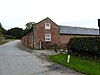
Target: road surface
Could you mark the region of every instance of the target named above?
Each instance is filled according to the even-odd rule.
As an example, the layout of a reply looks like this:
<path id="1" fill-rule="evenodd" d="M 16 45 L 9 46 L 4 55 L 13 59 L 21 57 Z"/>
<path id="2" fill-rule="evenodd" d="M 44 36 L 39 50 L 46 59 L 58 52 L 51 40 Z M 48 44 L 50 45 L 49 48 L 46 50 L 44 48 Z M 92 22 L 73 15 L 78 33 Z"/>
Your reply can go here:
<path id="1" fill-rule="evenodd" d="M 18 40 L 14 41 L 12 41 L 4 45 L 1 45 L 0 48 L 0 75 L 77 75 L 77 73 L 70 72 L 68 73 L 61 73 L 60 71 L 56 71 L 48 69 L 49 68 L 45 66 L 50 65 L 52 64 L 46 63 L 48 64 L 41 62 L 41 61 L 40 59 L 36 57 L 36 55 L 30 53 L 25 51 L 21 50 L 22 49 L 18 47 L 18 45 L 20 41 Z"/>

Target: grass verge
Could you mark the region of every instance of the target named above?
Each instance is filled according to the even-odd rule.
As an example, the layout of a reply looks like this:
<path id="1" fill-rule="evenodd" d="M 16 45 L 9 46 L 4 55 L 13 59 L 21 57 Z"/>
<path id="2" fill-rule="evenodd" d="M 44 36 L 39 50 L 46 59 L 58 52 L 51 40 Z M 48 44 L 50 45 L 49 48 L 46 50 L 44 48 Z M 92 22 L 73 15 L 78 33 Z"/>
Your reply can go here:
<path id="1" fill-rule="evenodd" d="M 0 42 L 0 45 L 2 45 L 8 42 L 15 40 L 16 39 L 7 39 L 4 41 Z"/>
<path id="2" fill-rule="evenodd" d="M 52 55 L 48 57 L 50 60 L 56 63 L 58 63 L 71 68 L 79 72 L 83 73 L 87 75 L 100 75 L 100 63 L 93 61 L 83 59 L 78 57 L 72 56 L 71 57 L 70 63 L 68 65 L 67 60 L 67 55 L 63 54 L 59 54 L 55 55 Z"/>

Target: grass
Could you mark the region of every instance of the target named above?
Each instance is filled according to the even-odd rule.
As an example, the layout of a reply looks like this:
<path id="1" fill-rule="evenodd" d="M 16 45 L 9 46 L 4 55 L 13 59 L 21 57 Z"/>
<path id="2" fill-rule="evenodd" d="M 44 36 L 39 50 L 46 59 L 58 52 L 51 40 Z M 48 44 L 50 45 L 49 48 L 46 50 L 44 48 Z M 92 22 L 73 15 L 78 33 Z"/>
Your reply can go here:
<path id="1" fill-rule="evenodd" d="M 7 39 L 4 41 L 0 42 L 0 45 L 2 45 L 14 40 L 16 39 Z"/>
<path id="2" fill-rule="evenodd" d="M 49 56 L 49 59 L 56 63 L 58 63 L 71 68 L 79 72 L 83 73 L 87 75 L 100 75 L 100 63 L 93 61 L 86 60 L 78 57 L 72 56 L 71 57 L 70 63 L 68 65 L 67 60 L 67 55 L 63 54 L 56 54 L 58 55 L 53 55 Z"/>

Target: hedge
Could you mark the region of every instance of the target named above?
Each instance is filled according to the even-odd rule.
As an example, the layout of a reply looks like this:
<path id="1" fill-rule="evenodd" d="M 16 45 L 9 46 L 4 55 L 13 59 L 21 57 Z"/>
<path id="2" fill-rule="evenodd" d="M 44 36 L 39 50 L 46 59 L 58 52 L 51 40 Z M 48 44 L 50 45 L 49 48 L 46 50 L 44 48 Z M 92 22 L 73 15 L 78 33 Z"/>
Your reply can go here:
<path id="1" fill-rule="evenodd" d="M 11 35 L 5 35 L 3 36 L 7 39 L 15 39 L 17 38 Z"/>
<path id="2" fill-rule="evenodd" d="M 68 44 L 69 48 L 72 52 L 85 53 L 93 54 L 96 55 L 100 55 L 100 37 L 73 37 L 75 38 L 71 38 Z"/>

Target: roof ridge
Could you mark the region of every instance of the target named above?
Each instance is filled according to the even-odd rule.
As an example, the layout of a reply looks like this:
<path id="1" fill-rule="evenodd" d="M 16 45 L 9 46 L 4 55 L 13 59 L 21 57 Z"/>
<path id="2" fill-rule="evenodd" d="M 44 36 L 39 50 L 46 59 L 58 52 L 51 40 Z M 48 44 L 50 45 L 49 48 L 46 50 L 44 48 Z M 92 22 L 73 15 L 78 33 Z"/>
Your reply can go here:
<path id="1" fill-rule="evenodd" d="M 83 27 L 71 26 L 66 26 L 58 25 L 61 27 L 67 27 L 76 28 L 87 29 L 93 29 L 97 30 L 99 29 L 93 28 L 89 28 Z"/>

